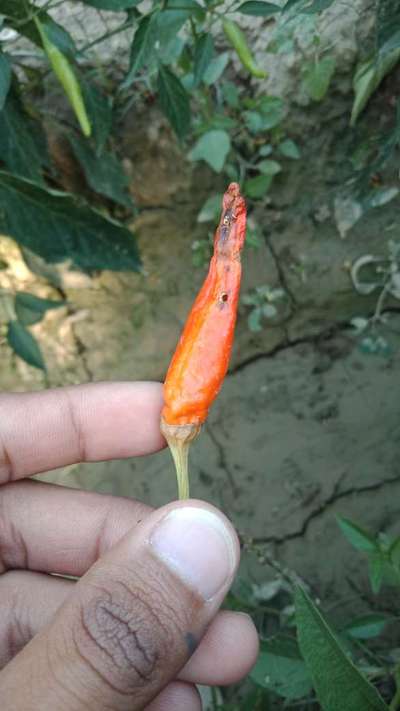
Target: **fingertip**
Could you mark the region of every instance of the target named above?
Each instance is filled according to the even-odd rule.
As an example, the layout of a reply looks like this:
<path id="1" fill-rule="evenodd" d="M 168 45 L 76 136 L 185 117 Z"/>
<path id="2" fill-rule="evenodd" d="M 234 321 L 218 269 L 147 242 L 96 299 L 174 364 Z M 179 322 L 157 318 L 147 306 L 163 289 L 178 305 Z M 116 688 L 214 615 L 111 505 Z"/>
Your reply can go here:
<path id="1" fill-rule="evenodd" d="M 89 430 L 87 449 L 87 459 L 94 460 L 124 457 L 145 455 L 163 449 L 166 443 L 161 433 L 159 424 L 163 400 L 162 384 L 157 382 L 140 381 L 138 382 L 125 382 L 97 383 L 92 385 L 82 386 L 82 418 Z"/>
<path id="2" fill-rule="evenodd" d="M 172 682 L 146 707 L 146 711 L 169 711 L 172 709 L 175 711 L 201 711 L 202 705 L 199 693 L 194 685 L 179 681 Z"/>
<path id="3" fill-rule="evenodd" d="M 241 659 L 236 658 L 236 664 L 232 664 L 231 668 L 227 670 L 226 679 L 221 685 L 227 685 L 235 683 L 239 681 L 250 673 L 256 662 L 258 657 L 260 644 L 257 630 L 253 620 L 249 614 L 242 612 L 232 612 L 231 615 L 236 615 L 235 623 L 229 623 L 229 627 L 236 626 L 236 638 L 240 640 Z"/>
<path id="4" fill-rule="evenodd" d="M 180 674 L 180 678 L 190 682 L 195 681 L 202 684 L 223 686 L 236 683 L 245 677 L 251 670 L 257 660 L 259 649 L 259 642 L 257 630 L 251 617 L 245 613 L 224 610 L 219 613 L 207 631 L 199 647 L 189 660 Z"/>
<path id="5" fill-rule="evenodd" d="M 0 394 L 0 411 L 1 437 L 7 457 L 0 450 L 0 460 L 2 455 L 7 466 L 0 470 L 1 484 L 9 480 L 22 478 L 81 461 L 96 461 L 150 454 L 163 448 L 165 443 L 160 431 L 160 418 L 163 401 L 162 384 L 155 382 L 99 382 L 28 393 Z"/>
<path id="6" fill-rule="evenodd" d="M 189 513 L 192 509 L 199 510 L 199 516 L 204 512 L 204 517 L 208 513 L 210 519 L 213 518 L 221 530 L 229 543 L 231 549 L 231 553 L 236 566 L 238 565 L 240 558 L 240 542 L 235 528 L 233 524 L 230 520 L 222 511 L 212 504 L 203 500 L 191 498 L 191 499 L 173 501 L 158 510 L 163 513 L 162 518 L 180 509 L 187 509 Z"/>
<path id="7" fill-rule="evenodd" d="M 150 541 L 154 554 L 188 587 L 200 594 L 204 601 L 210 601 L 219 598 L 221 603 L 231 584 L 238 567 L 240 553 L 237 535 L 231 523 L 218 509 L 202 501 L 188 500 L 168 505 L 155 514 L 158 519 L 150 536 Z"/>

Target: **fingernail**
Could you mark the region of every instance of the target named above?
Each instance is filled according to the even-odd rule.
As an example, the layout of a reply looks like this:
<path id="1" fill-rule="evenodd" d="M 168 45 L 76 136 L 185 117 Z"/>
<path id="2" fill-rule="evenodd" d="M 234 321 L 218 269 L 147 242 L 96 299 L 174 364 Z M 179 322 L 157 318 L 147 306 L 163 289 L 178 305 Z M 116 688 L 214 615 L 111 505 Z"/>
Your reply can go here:
<path id="1" fill-rule="evenodd" d="M 185 584 L 194 589 L 206 600 L 210 600 L 219 592 L 230 584 L 237 562 L 237 544 L 233 533 L 220 517 L 209 510 L 197 507 L 186 506 L 172 510 L 158 525 L 150 538 L 150 542 L 157 556 L 182 579 Z"/>

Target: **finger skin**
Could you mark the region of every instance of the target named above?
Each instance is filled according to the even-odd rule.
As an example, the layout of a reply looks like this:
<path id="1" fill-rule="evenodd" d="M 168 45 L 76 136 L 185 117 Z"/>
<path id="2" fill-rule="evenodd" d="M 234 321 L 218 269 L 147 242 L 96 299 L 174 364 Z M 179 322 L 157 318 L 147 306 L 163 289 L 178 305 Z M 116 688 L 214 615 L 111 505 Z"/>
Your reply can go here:
<path id="1" fill-rule="evenodd" d="M 151 509 L 143 504 L 133 500 L 90 492 L 34 481 L 21 481 L 0 486 L 0 573 L 8 569 L 20 568 L 43 572 L 77 576 L 83 575 L 98 558 L 116 543 L 136 524 L 149 514 Z"/>
<path id="2" fill-rule="evenodd" d="M 71 591 L 74 584 L 70 581 L 56 577 L 23 571 L 13 571 L 0 576 L 0 670 L 30 641 L 35 634 L 51 620 Z"/>
<path id="3" fill-rule="evenodd" d="M 31 393 L 13 393 L 0 395 L 0 484 L 78 462 L 104 460 L 142 455 L 157 451 L 165 445 L 159 430 L 160 413 L 162 406 L 162 384 L 151 382 L 109 382 L 74 386 Z"/>
<path id="4" fill-rule="evenodd" d="M 212 507 L 201 502 L 188 501 L 171 504 L 151 514 L 99 560 L 77 584 L 51 623 L 24 648 L 0 674 L 0 695 L 4 711 L 13 709 L 64 708 L 70 711 L 82 711 L 88 708 L 134 711 L 145 708 L 176 676 L 194 650 L 194 643 L 200 640 L 217 611 L 231 583 L 239 561 L 239 546 L 235 533 L 226 518 Z M 158 532 L 167 530 L 167 537 L 172 535 L 170 526 L 172 512 L 187 507 L 182 519 L 190 535 L 194 520 L 220 521 L 216 530 L 223 531 L 227 547 L 220 548 L 216 537 L 211 550 L 208 545 L 203 561 L 213 566 L 212 580 L 219 580 L 216 590 L 201 568 L 202 588 L 181 572 L 175 559 L 160 558 Z M 197 572 L 201 562 L 197 557 L 189 563 Z M 26 685 L 21 685 L 21 679 L 27 680 Z M 201 516 L 193 511 L 200 508 Z M 219 557 L 218 549 L 226 559 Z"/>
<path id="5" fill-rule="evenodd" d="M 201 700 L 198 691 L 193 685 L 182 682 L 172 682 L 146 707 L 145 711 L 201 711 L 202 707 Z"/>
<path id="6" fill-rule="evenodd" d="M 0 534 L 3 569 L 29 567 L 33 570 L 82 576 L 103 553 L 109 550 L 131 529 L 134 522 L 140 522 L 151 510 L 140 502 L 31 481 L 21 481 L 0 487 Z M 0 663 L 0 668 L 14 656 L 13 650 L 21 648 L 49 622 L 66 597 L 71 583 L 57 578 L 14 571 L 0 577 Z M 182 679 L 197 683 L 222 685 L 239 681 L 253 665 L 258 644 L 256 632 L 250 618 L 243 627 L 243 617 L 226 611 L 220 613 L 210 626 L 198 649 L 180 675 Z M 240 654 L 229 654 L 229 649 L 240 649 Z M 15 621 L 12 629 L 9 620 Z"/>
<path id="7" fill-rule="evenodd" d="M 258 633 L 252 620 L 248 614 L 228 611 L 219 612 L 208 629 L 199 646 L 187 663 L 179 676 L 186 681 L 213 686 L 223 686 L 236 683 L 249 673 L 257 660 L 259 648 Z"/>
<path id="8" fill-rule="evenodd" d="M 23 571 L 13 571 L 0 576 L 0 670 L 43 628 L 48 624 L 73 590 L 75 583 L 61 578 Z M 258 639 L 255 627 L 249 615 L 228 611 L 220 611 L 210 625 L 199 646 L 179 674 L 179 680 L 198 684 L 223 686 L 237 682 L 247 674 L 255 663 L 258 651 Z"/>

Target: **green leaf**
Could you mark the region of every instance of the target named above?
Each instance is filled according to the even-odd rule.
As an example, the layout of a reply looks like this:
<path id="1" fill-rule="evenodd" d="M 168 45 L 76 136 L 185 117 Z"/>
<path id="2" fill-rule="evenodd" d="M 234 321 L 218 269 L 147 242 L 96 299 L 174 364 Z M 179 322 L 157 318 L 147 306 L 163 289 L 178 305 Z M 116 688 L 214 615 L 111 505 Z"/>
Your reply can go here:
<path id="1" fill-rule="evenodd" d="M 257 110 L 250 110 L 243 112 L 244 119 L 249 131 L 256 134 L 273 128 L 279 124 L 283 119 L 285 115 L 285 109 L 282 100 L 276 97 L 272 97 L 264 96 L 258 103 Z"/>
<path id="2" fill-rule="evenodd" d="M 220 214 L 223 195 L 221 194 L 216 194 L 208 198 L 202 207 L 197 217 L 197 221 L 200 223 L 212 221 L 216 220 Z"/>
<path id="3" fill-rule="evenodd" d="M 230 149 L 231 144 L 229 134 L 223 130 L 211 130 L 201 136 L 198 140 L 188 156 L 191 161 L 204 160 L 216 172 L 221 172 Z"/>
<path id="4" fill-rule="evenodd" d="M 48 164 L 46 145 L 45 139 L 40 126 L 28 117 L 18 96 L 12 90 L 9 94 L 3 110 L 0 114 L 0 159 L 4 162 L 8 169 L 17 175 L 34 180 L 39 183 L 43 183 L 42 172 L 43 166 Z"/>
<path id="5" fill-rule="evenodd" d="M 297 643 L 293 639 L 281 637 L 261 642 L 259 657 L 250 674 L 250 678 L 259 686 L 269 689 L 280 696 L 290 700 L 296 700 L 310 694 L 312 687 L 311 678 L 298 649 Z"/>
<path id="6" fill-rule="evenodd" d="M 397 29 L 389 38 L 387 42 L 380 48 L 379 52 L 379 56 L 382 60 L 385 55 L 400 48 L 400 29 Z"/>
<path id="7" fill-rule="evenodd" d="M 303 5 L 305 1 L 306 0 L 287 0 L 287 1 L 283 7 L 282 10 L 282 12 L 286 12 L 292 9 L 293 6 L 299 5 Z"/>
<path id="8" fill-rule="evenodd" d="M 398 196 L 399 192 L 400 192 L 399 188 L 395 186 L 385 188 L 384 187 L 380 188 L 378 187 L 371 190 L 369 194 L 364 198 L 363 203 L 363 207 L 365 211 L 371 208 L 381 207 L 381 206 L 385 205 Z"/>
<path id="9" fill-rule="evenodd" d="M 260 235 L 257 227 L 255 228 L 247 227 L 246 232 L 246 239 L 245 246 L 254 249 L 259 249 L 263 245 L 263 241 Z"/>
<path id="10" fill-rule="evenodd" d="M 335 0 L 287 0 L 286 4 L 284 5 L 283 12 L 286 12 L 296 6 L 296 10 L 300 15 L 301 13 L 308 14 L 312 14 L 320 12 L 330 7 Z"/>
<path id="11" fill-rule="evenodd" d="M 99 159 L 87 141 L 70 135 L 69 140 L 75 155 L 83 169 L 88 184 L 93 191 L 104 196 L 125 207 L 132 208 L 133 204 L 127 189 L 129 182 L 125 174 L 122 166 L 117 156 L 113 153 L 103 151 Z"/>
<path id="12" fill-rule="evenodd" d="M 244 191 L 247 196 L 251 198 L 256 199 L 264 196 L 268 190 L 272 182 L 272 176 L 268 175 L 260 175 L 253 178 L 246 180 L 244 184 Z"/>
<path id="13" fill-rule="evenodd" d="M 267 96 L 263 96 L 259 102 L 259 110 L 263 116 L 263 130 L 268 130 L 278 125 L 283 119 L 285 115 L 285 109 L 284 102 L 279 97 Z"/>
<path id="14" fill-rule="evenodd" d="M 281 8 L 278 6 L 269 2 L 265 2 L 262 0 L 248 0 L 238 7 L 236 11 L 247 15 L 264 17 L 273 15 L 277 13 L 281 12 Z"/>
<path id="15" fill-rule="evenodd" d="M 113 115 L 113 109 L 112 98 L 104 93 L 93 83 L 82 77 L 81 80 L 81 85 L 84 101 L 92 127 L 92 137 L 95 142 L 98 155 L 101 153 L 109 136 L 112 127 Z"/>
<path id="16" fill-rule="evenodd" d="M 276 307 L 272 304 L 268 303 L 262 306 L 262 311 L 263 315 L 267 318 L 273 318 L 277 315 L 278 311 Z"/>
<path id="17" fill-rule="evenodd" d="M 238 165 L 234 163 L 228 162 L 226 162 L 224 166 L 224 172 L 231 182 L 238 182 L 241 180 L 240 171 Z M 247 236 L 246 238 L 246 243 L 247 241 Z"/>
<path id="18" fill-rule="evenodd" d="M 177 35 L 170 42 L 165 45 L 160 47 L 158 54 L 153 59 L 153 64 L 158 63 L 169 65 L 178 64 L 181 57 L 184 51 L 186 40 Z M 149 61 L 149 67 L 152 68 L 153 66 Z"/>
<path id="19" fill-rule="evenodd" d="M 366 62 L 361 63 L 356 70 L 353 81 L 353 87 L 355 96 L 352 109 L 350 123 L 351 126 L 355 125 L 356 121 L 368 102 L 370 98 L 385 77 L 394 67 L 400 59 L 400 48 L 395 49 L 386 53 L 382 57 L 374 58 Z"/>
<path id="20" fill-rule="evenodd" d="M 365 640 L 374 638 L 380 635 L 383 631 L 390 618 L 386 615 L 375 613 L 376 614 L 365 615 L 354 620 L 345 626 L 341 631 L 352 638 Z"/>
<path id="21" fill-rule="evenodd" d="M 203 80 L 207 85 L 211 85 L 215 83 L 222 75 L 228 63 L 229 59 L 229 53 L 225 52 L 216 56 L 210 63 L 207 68 L 203 76 Z"/>
<path id="22" fill-rule="evenodd" d="M 210 33 L 204 33 L 198 37 L 196 41 L 194 56 L 194 67 L 193 71 L 194 77 L 194 87 L 198 86 L 203 78 L 206 70 L 212 60 L 214 52 L 214 46 L 213 39 Z"/>
<path id="23" fill-rule="evenodd" d="M 326 56 L 318 60 L 307 62 L 303 71 L 303 82 L 309 96 L 315 101 L 319 102 L 324 98 L 329 88 L 331 80 L 335 71 L 336 61 L 333 56 Z"/>
<path id="24" fill-rule="evenodd" d="M 378 0 L 376 19 L 376 33 L 377 45 L 380 55 L 397 48 L 400 46 L 400 5 L 398 0 Z"/>
<path id="25" fill-rule="evenodd" d="M 264 122 L 261 113 L 254 111 L 245 111 L 243 114 L 246 126 L 251 133 L 256 134 L 262 132 L 264 129 Z"/>
<path id="26" fill-rule="evenodd" d="M 397 537 L 391 544 L 388 551 L 388 555 L 390 560 L 392 564 L 395 568 L 400 568 L 400 537 Z"/>
<path id="27" fill-rule="evenodd" d="M 187 132 L 189 128 L 191 119 L 189 96 L 179 79 L 170 69 L 165 66 L 161 65 L 159 69 L 158 78 L 158 92 L 160 105 L 164 113 L 170 122 L 175 132 L 179 138 L 183 137 Z"/>
<path id="28" fill-rule="evenodd" d="M 157 39 L 157 34 L 158 20 L 157 13 L 152 13 L 143 17 L 140 21 L 134 36 L 133 42 L 131 47 L 129 68 L 127 76 L 122 85 L 122 88 L 126 88 L 131 85 L 138 71 L 152 59 Z"/>
<path id="29" fill-rule="evenodd" d="M 5 15 L 8 19 L 8 24 L 20 34 L 28 38 L 35 44 L 41 47 L 41 42 L 39 33 L 33 20 L 28 21 L 29 13 L 29 8 L 25 0 L 1 0 L 0 7 L 0 15 Z M 48 14 L 40 11 L 40 18 L 43 21 L 49 18 Z"/>
<path id="30" fill-rule="evenodd" d="M 276 174 L 280 173 L 282 169 L 280 164 L 274 160 L 266 159 L 259 162 L 256 167 L 259 171 L 265 175 L 271 176 L 275 176 Z"/>
<path id="31" fill-rule="evenodd" d="M 26 37 L 35 44 L 42 48 L 41 37 L 33 19 L 30 19 L 34 14 L 31 9 L 35 8 L 35 16 L 39 18 L 41 24 L 46 27 L 46 34 L 48 34 L 51 41 L 59 50 L 68 55 L 76 53 L 76 46 L 70 34 L 60 25 L 54 21 L 50 15 L 29 3 L 24 0 L 0 0 L 0 16 L 5 15 L 8 20 L 8 24 L 20 34 Z"/>
<path id="32" fill-rule="evenodd" d="M 301 156 L 299 148 L 294 141 L 290 139 L 286 139 L 281 143 L 279 144 L 278 149 L 281 154 L 286 157 L 296 160 L 300 159 Z"/>
<path id="33" fill-rule="evenodd" d="M 24 0 L 1 0 L 1 14 L 13 20 L 19 21 L 26 18 L 26 3 L 24 6 Z"/>
<path id="34" fill-rule="evenodd" d="M 80 0 L 85 4 L 101 10 L 108 10 L 117 12 L 119 11 L 128 9 L 136 6 L 141 0 Z"/>
<path id="35" fill-rule="evenodd" d="M 376 596 L 379 592 L 383 581 L 385 566 L 385 560 L 383 555 L 379 552 L 370 555 L 368 563 L 369 563 L 368 568 L 369 578 L 371 586 L 372 591 Z"/>
<path id="36" fill-rule="evenodd" d="M 37 368 L 45 371 L 46 370 L 42 354 L 36 339 L 32 336 L 30 332 L 26 330 L 24 326 L 16 320 L 13 320 L 8 323 L 7 338 L 9 344 L 16 354 L 29 364 Z"/>
<path id="37" fill-rule="evenodd" d="M 238 125 L 238 121 L 225 114 L 220 114 L 214 113 L 211 119 L 208 123 L 207 128 L 209 129 L 213 128 L 218 129 L 226 129 L 230 130 L 236 128 Z"/>
<path id="38" fill-rule="evenodd" d="M 201 23 L 204 18 L 204 10 L 201 5 L 194 0 L 169 0 L 166 7 L 162 9 L 158 16 L 157 37 L 160 44 L 161 56 L 167 52 L 168 54 L 168 46 L 171 42 L 175 42 L 177 35 L 185 23 L 193 16 Z"/>
<path id="39" fill-rule="evenodd" d="M 272 145 L 270 144 L 264 144 L 259 150 L 259 155 L 263 157 L 270 156 L 273 151 Z"/>
<path id="40" fill-rule="evenodd" d="M 3 110 L 11 82 L 11 63 L 8 55 L 0 51 L 0 111 Z"/>
<path id="41" fill-rule="evenodd" d="M 23 246 L 38 254 L 50 263 L 70 261 L 77 268 L 88 271 L 102 269 L 137 271 L 141 266 L 134 237 L 132 233 L 120 224 L 104 217 L 69 194 L 43 188 L 31 182 L 0 171 L 0 231 L 13 237 Z"/>
<path id="42" fill-rule="evenodd" d="M 26 292 L 19 291 L 16 295 L 15 300 L 15 311 L 19 322 L 25 326 L 34 324 L 40 321 L 43 317 L 47 310 L 61 307 L 65 305 L 65 301 L 58 301 L 41 298 Z"/>
<path id="43" fill-rule="evenodd" d="M 261 321 L 262 317 L 262 309 L 256 306 L 250 313 L 247 320 L 248 324 L 249 330 L 253 332 L 260 332 L 262 329 Z"/>
<path id="44" fill-rule="evenodd" d="M 349 542 L 358 550 L 366 552 L 375 552 L 379 549 L 377 543 L 374 537 L 369 533 L 345 517 L 337 516 L 337 522 L 343 533 Z"/>
<path id="45" fill-rule="evenodd" d="M 299 644 L 302 655 L 312 676 L 314 689 L 324 711 L 379 711 L 389 711 L 380 694 L 358 670 L 340 646 L 336 637 L 313 602 L 302 588 L 297 587 L 295 591 L 295 598 L 296 618 Z"/>
<path id="46" fill-rule="evenodd" d="M 311 3 L 308 1 L 303 11 L 307 14 L 312 14 L 321 12 L 328 8 L 333 4 L 334 0 L 312 0 Z"/>
<path id="47" fill-rule="evenodd" d="M 225 101 L 229 107 L 234 109 L 239 107 L 240 103 L 239 98 L 239 92 L 237 86 L 233 82 L 227 81 L 222 84 L 221 88 L 223 96 Z"/>

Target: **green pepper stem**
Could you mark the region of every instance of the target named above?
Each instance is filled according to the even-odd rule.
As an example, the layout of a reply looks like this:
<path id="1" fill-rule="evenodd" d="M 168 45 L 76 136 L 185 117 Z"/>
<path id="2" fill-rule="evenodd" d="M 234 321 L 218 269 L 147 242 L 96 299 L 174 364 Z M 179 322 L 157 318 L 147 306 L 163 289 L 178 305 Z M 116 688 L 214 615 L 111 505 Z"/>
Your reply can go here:
<path id="1" fill-rule="evenodd" d="M 185 500 L 189 498 L 189 485 L 188 458 L 190 443 L 200 433 L 200 426 L 191 424 L 187 425 L 170 425 L 161 419 L 161 431 L 167 442 L 173 458 L 175 466 L 178 486 L 178 494 L 179 500 Z"/>
<path id="2" fill-rule="evenodd" d="M 184 500 L 189 498 L 189 492 L 190 488 L 189 484 L 188 457 L 190 444 L 186 442 L 169 442 L 169 447 L 175 464 L 178 487 L 178 494 L 179 500 Z"/>

